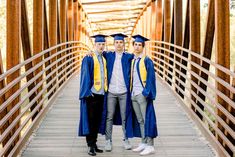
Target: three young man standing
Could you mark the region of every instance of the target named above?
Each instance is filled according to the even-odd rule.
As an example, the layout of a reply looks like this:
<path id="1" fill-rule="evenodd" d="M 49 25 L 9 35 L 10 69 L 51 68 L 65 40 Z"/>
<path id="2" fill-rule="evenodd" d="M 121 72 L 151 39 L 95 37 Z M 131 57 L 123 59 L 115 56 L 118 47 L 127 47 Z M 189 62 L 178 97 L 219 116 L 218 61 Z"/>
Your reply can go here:
<path id="1" fill-rule="evenodd" d="M 105 40 L 98 40 L 101 36 L 106 37 L 102 35 L 95 36 L 95 42 L 96 48 L 95 55 L 90 56 L 86 56 L 83 60 L 81 72 L 80 90 L 81 108 L 81 115 L 79 129 L 79 135 L 82 136 L 86 135 L 87 143 L 89 148 L 88 155 L 96 155 L 96 152 L 102 152 L 96 147 L 96 142 L 98 131 L 102 134 L 105 134 L 106 141 L 105 146 L 105 151 L 112 151 L 112 125 L 122 125 L 123 135 L 123 147 L 128 150 L 132 148 L 132 147 L 128 139 L 130 137 L 141 137 L 142 141 L 137 148 L 133 149 L 134 152 L 138 152 L 142 151 L 139 155 L 146 155 L 154 153 L 153 140 L 157 135 L 156 117 L 154 110 L 153 101 L 156 95 L 156 89 L 154 69 L 151 59 L 143 55 L 144 44 L 147 39 L 139 35 L 132 37 L 136 40 L 133 43 L 135 55 L 124 51 L 124 41 L 125 35 L 119 33 L 111 35 L 114 39 L 115 52 L 103 52 L 102 48 L 98 51 L 97 51 L 99 43 L 104 43 Z M 99 112 L 96 121 L 91 122 L 89 114 L 91 112 Z M 95 99 L 98 105 L 92 107 L 96 109 L 90 109 Z M 84 118 L 87 114 L 88 123 L 84 123 Z M 102 53 L 101 59 L 95 59 Z M 89 142 L 90 137 L 93 137 L 93 142 Z M 84 82 L 89 82 L 88 85 L 84 85 Z M 84 107 L 89 112 L 84 112 Z M 95 131 L 96 136 L 92 135 Z M 88 76 L 92 79 L 87 79 Z M 94 64 L 91 64 L 93 60 Z M 91 60 L 88 62 L 85 60 Z"/>

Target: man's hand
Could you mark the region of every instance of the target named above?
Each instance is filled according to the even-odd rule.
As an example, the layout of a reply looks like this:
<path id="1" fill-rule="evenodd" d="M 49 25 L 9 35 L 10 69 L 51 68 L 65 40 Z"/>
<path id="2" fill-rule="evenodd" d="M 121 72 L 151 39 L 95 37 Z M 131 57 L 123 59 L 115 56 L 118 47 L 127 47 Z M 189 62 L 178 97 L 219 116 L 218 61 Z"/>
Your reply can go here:
<path id="1" fill-rule="evenodd" d="M 90 51 L 88 51 L 86 55 L 87 56 L 93 57 L 94 53 L 92 50 Z"/>

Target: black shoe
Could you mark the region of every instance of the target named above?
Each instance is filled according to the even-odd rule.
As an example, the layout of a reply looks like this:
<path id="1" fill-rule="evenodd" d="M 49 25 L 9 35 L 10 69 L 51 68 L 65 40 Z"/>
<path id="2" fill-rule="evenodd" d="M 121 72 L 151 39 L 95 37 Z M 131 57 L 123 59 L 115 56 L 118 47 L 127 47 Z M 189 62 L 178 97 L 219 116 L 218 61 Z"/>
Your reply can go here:
<path id="1" fill-rule="evenodd" d="M 95 148 L 91 147 L 89 147 L 88 154 L 92 156 L 96 156 Z"/>
<path id="2" fill-rule="evenodd" d="M 99 153 L 103 153 L 103 150 L 102 150 L 97 147 L 95 147 L 95 152 Z"/>

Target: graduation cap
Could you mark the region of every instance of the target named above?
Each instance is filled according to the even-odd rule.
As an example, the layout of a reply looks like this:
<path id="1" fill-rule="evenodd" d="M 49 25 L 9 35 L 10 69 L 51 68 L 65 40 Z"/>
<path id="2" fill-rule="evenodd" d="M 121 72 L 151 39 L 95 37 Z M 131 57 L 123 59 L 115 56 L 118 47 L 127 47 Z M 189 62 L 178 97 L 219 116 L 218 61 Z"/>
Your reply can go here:
<path id="1" fill-rule="evenodd" d="M 131 36 L 136 40 L 133 42 L 138 42 L 145 43 L 143 42 L 148 41 L 150 40 L 140 35 L 133 35 L 135 36 Z"/>
<path id="2" fill-rule="evenodd" d="M 121 33 L 116 33 L 118 34 L 114 34 L 110 35 L 115 39 L 113 40 L 124 40 L 125 37 L 129 37 Z"/>
<path id="3" fill-rule="evenodd" d="M 105 37 L 108 37 L 106 35 L 98 34 L 97 35 L 91 36 L 91 38 L 95 38 L 95 42 L 105 42 Z"/>

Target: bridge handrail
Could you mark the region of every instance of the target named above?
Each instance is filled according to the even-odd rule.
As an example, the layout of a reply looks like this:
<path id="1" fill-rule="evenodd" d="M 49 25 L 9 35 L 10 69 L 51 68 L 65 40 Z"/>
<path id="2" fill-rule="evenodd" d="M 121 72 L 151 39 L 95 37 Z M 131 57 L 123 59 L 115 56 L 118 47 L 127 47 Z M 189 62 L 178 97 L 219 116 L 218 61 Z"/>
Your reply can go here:
<path id="1" fill-rule="evenodd" d="M 82 44 L 83 46 L 85 45 L 84 49 L 85 47 L 88 51 L 89 49 L 90 48 L 86 45 L 85 44 L 85 43 L 78 41 L 69 41 L 71 42 L 67 42 L 56 45 L 49 48 L 45 50 L 44 50 L 41 52 L 22 62 L 8 70 L 2 74 L 0 76 L 0 81 L 1 81 L 9 75 L 20 69 L 22 67 L 36 59 L 43 56 L 44 55 L 49 52 L 51 52 L 51 51 L 63 46 L 65 46 L 69 44 Z"/>
<path id="2" fill-rule="evenodd" d="M 188 53 L 198 58 L 211 65 L 212 65 L 220 70 L 233 77 L 234 79 L 235 77 L 235 73 L 229 69 L 226 68 L 206 58 L 197 53 L 182 47 L 174 44 L 162 41 L 150 41 L 150 43 L 164 44 L 165 45 L 171 46 L 178 49 Z"/>
<path id="3" fill-rule="evenodd" d="M 37 70 L 38 68 L 43 67 L 41 70 L 36 73 L 34 77 L 31 78 L 21 86 L 13 93 L 9 97 L 5 98 L 4 102 L 0 106 L 0 112 L 3 113 L 8 106 L 12 104 L 14 100 L 20 99 L 12 106 L 11 110 L 4 115 L 0 120 L 0 127 L 3 128 L 7 125 L 6 121 L 7 122 L 11 121 L 5 129 L 1 133 L 0 140 L 0 144 L 3 144 L 2 149 L 0 146 L 0 156 L 8 155 L 9 156 L 14 156 L 19 153 L 20 150 L 26 142 L 32 132 L 45 114 L 52 102 L 55 98 L 59 91 L 61 90 L 71 77 L 73 77 L 80 70 L 81 62 L 84 53 L 90 51 L 89 46 L 82 42 L 78 41 L 71 41 L 56 45 L 45 50 L 37 54 L 15 66 L 4 73 L 0 77 L 0 81 L 6 81 L 6 78 L 10 75 L 24 67 L 29 63 L 35 60 L 40 57 L 45 57 L 41 61 L 36 63 L 31 67 L 23 72 L 11 82 L 5 85 L 0 91 L 0 96 L 4 96 L 12 88 L 23 81 L 29 75 Z M 54 51 L 49 57 L 44 56 L 44 55 L 52 51 Z M 36 84 L 29 91 L 29 87 L 36 82 Z M 28 89 L 28 92 L 24 95 L 21 94 Z M 52 61 L 49 65 L 45 65 L 48 61 Z M 57 60 L 53 60 L 54 57 Z M 41 79 L 37 81 L 40 77 Z M 12 119 L 13 115 L 15 117 Z"/>
<path id="4" fill-rule="evenodd" d="M 55 62 L 54 62 L 47 67 L 35 76 L 30 81 L 25 84 L 12 95 L 7 99 L 5 101 L 0 107 L 0 112 L 2 112 L 7 106 L 10 103 L 21 94 L 22 91 L 28 87 L 41 76 L 48 70 L 54 66 L 55 65 L 60 61 L 71 55 L 79 51 L 75 51 L 70 54 L 68 54 L 62 57 L 58 60 L 57 60 L 58 62 Z M 38 68 L 38 67 L 42 65 L 39 63 L 45 63 L 49 57 L 47 59 L 42 61 L 43 62 L 38 63 L 39 66 L 35 66 L 28 71 L 25 72 L 25 75 L 21 75 L 20 77 L 17 77 L 21 79 L 20 80 L 29 74 L 34 70 Z M 4 118 L 0 120 L 0 126 L 1 128 L 9 117 L 12 116 L 12 114 L 8 115 L 14 110 L 11 110 Z M 52 72 L 57 70 L 70 61 L 72 61 L 72 59 L 69 59 L 54 70 Z M 28 98 L 27 96 L 23 102 L 22 101 L 22 100 L 17 104 L 21 105 Z M 47 80 L 50 76 L 52 76 L 51 72 L 47 77 L 46 75 Z M 0 137 L 0 142 L 2 142 L 1 139 Z M 14 107 L 15 107 L 18 105 L 16 104 Z M 31 93 L 33 91 L 32 89 Z M 35 89 L 34 93 L 36 91 Z M 75 58 L 77 57 L 72 57 Z M 8 117 L 7 119 L 5 118 Z M 77 45 L 76 47 L 78 47 Z M 22 76 L 24 77 L 21 77 Z"/>
<path id="5" fill-rule="evenodd" d="M 187 87 L 186 84 L 187 83 L 181 82 L 183 81 L 176 77 L 174 78 L 186 87 L 189 92 L 194 95 L 197 99 L 198 100 L 201 102 L 204 107 L 208 109 L 209 113 L 213 115 L 217 118 L 219 118 L 219 120 L 223 126 L 224 127 L 226 128 L 229 133 L 230 133 L 232 137 L 235 137 L 235 135 L 234 131 L 230 128 L 229 128 L 228 124 L 227 124 L 217 115 L 204 103 L 206 102 L 202 102 L 202 99 L 196 95 L 198 94 L 194 92 L 196 91 L 192 91 L 191 88 Z M 229 117 L 230 120 L 234 122 L 235 121 L 232 114 L 230 113 L 225 109 L 211 97 L 207 95 L 209 101 L 217 106 L 225 115 Z M 208 94 L 202 90 L 199 85 L 194 83 L 194 82 L 181 72 L 177 69 L 174 69 L 183 76 L 185 76 L 186 80 L 190 82 L 195 87 L 203 94 Z M 193 106 L 197 108 L 199 112 L 203 113 L 203 111 L 201 109 L 196 106 L 195 102 L 194 102 Z M 232 145 L 230 141 L 228 141 L 223 135 L 223 139 L 227 141 L 231 148 L 232 148 Z M 174 81 L 173 83 L 177 89 L 182 91 Z M 189 70 L 190 73 L 196 77 L 197 74 Z M 168 73 L 174 74 L 172 72 L 167 69 L 166 69 Z M 173 66 L 168 63 L 164 63 L 167 64 L 167 65 L 172 67 Z M 168 80 L 170 80 L 169 76 L 166 76 Z M 191 102 L 193 100 L 189 99 L 187 99 Z M 163 69 L 163 66 L 162 65 L 158 65 L 161 66 Z M 155 70 L 159 71 L 159 70 L 155 68 Z M 203 117 L 207 118 L 206 116 Z M 215 129 L 217 128 L 212 127 Z M 165 56 L 164 53 L 163 56 Z M 158 58 L 157 58 L 158 60 L 160 59 Z M 154 56 L 153 58 L 155 58 Z M 200 77 L 199 79 L 201 79 Z"/>
<path id="6" fill-rule="evenodd" d="M 182 59 L 186 61 L 197 68 L 205 73 L 206 73 L 220 83 L 230 90 L 231 92 L 235 93 L 235 88 L 228 83 L 222 79 L 218 77 L 214 76 L 216 75 L 214 74 L 208 70 L 201 67 L 196 63 L 190 60 L 185 57 L 178 54 L 174 52 L 174 53 L 172 53 L 173 51 L 168 50 L 168 49 L 157 46 L 152 46 L 152 47 L 161 49 L 162 50 L 169 52 Z M 233 102 L 230 98 L 220 91 L 216 91 L 216 94 L 222 95 L 222 96 L 226 101 L 230 101 L 229 102 L 233 107 L 234 109 L 235 107 L 235 102 Z M 188 70 L 189 69 L 185 66 L 181 64 L 178 64 L 178 62 L 175 62 L 175 64 L 177 64 L 185 69 L 186 71 L 186 68 L 191 75 L 192 73 L 192 71 Z M 199 80 L 203 82 L 204 81 L 198 74 L 194 74 L 197 75 L 194 77 L 198 77 Z M 157 53 L 160 55 L 162 55 L 167 58 L 173 61 L 170 57 L 163 54 Z M 216 89 L 217 88 L 209 85 L 210 88 Z M 157 51 L 152 51 L 155 52 Z"/>
<path id="7" fill-rule="evenodd" d="M 234 107 L 235 109 L 234 104 L 235 104 L 234 102 L 230 100 L 230 98 L 225 95 L 225 94 L 220 91 L 219 91 L 214 87 L 211 85 L 207 83 L 206 82 L 206 81 L 201 78 L 200 77 L 200 76 L 191 70 L 187 69 L 189 73 L 193 75 L 195 77 L 196 77 L 202 82 L 207 85 L 208 85 L 208 87 L 215 91 L 215 93 L 219 95 L 227 101 L 231 103 L 232 107 Z M 231 121 L 233 121 L 235 124 L 235 120 L 232 115 L 232 114 L 225 110 L 222 110 L 222 112 L 225 112 L 223 113 L 230 117 Z M 187 75 L 184 74 L 177 69 L 174 70 L 176 71 L 186 78 L 187 80 Z M 158 54 L 168 58 L 168 59 L 172 60 L 172 59 L 164 54 L 158 53 Z M 197 84 L 196 83 L 195 87 L 202 90 L 200 86 Z M 176 62 L 176 64 L 181 66 L 181 67 L 186 68 L 184 65 L 180 65 L 181 64 Z M 216 105 L 222 106 L 218 103 L 216 102 L 212 102 Z M 167 64 L 169 66 L 174 67 L 168 63 L 164 63 Z M 153 57 L 154 58 L 158 60 L 159 60 L 159 58 Z M 164 70 L 168 70 L 166 71 L 171 72 L 167 69 Z M 188 79 L 188 81 L 191 81 L 191 79 Z M 212 99 L 208 99 L 212 101 L 214 100 Z M 176 79 L 178 79 L 177 76 Z M 163 65 L 158 65 L 161 66 Z M 173 74 L 172 71 L 171 73 Z"/>
<path id="8" fill-rule="evenodd" d="M 235 109 L 235 102 L 234 98 L 235 94 L 235 88 L 232 83 L 235 79 L 235 72 L 232 71 L 202 56 L 202 55 L 174 44 L 162 41 L 149 41 L 146 46 L 149 55 L 153 60 L 157 76 L 168 86 L 182 103 L 187 112 L 196 123 L 217 151 L 225 156 L 229 156 L 229 155 L 224 145 L 228 147 L 234 154 L 235 148 L 232 141 L 235 137 L 235 133 L 232 127 L 235 123 L 234 115 L 231 111 Z M 215 73 L 216 70 L 224 71 L 222 72 L 230 78 L 229 82 L 228 82 L 219 77 Z M 204 62 L 215 68 L 213 72 L 201 66 Z M 229 94 L 219 90 L 215 84 L 215 82 L 220 83 Z M 217 100 L 216 96 L 218 97 L 228 104 L 228 106 L 226 106 Z M 192 61 L 190 57 L 195 57 L 201 61 L 197 63 Z M 206 74 L 209 81 L 202 77 L 200 72 Z M 194 72 L 190 67 L 192 66 L 197 68 L 199 72 Z M 225 116 L 225 119 L 218 115 L 218 111 Z M 196 78 L 198 82 L 196 83 L 190 78 L 192 77 Z M 225 130 L 221 130 L 221 126 Z M 222 139 L 222 143 L 218 142 Z M 212 84 L 210 80 L 214 81 Z M 195 91 L 191 88 L 197 89 Z M 202 118 L 199 117 L 200 114 Z"/>

